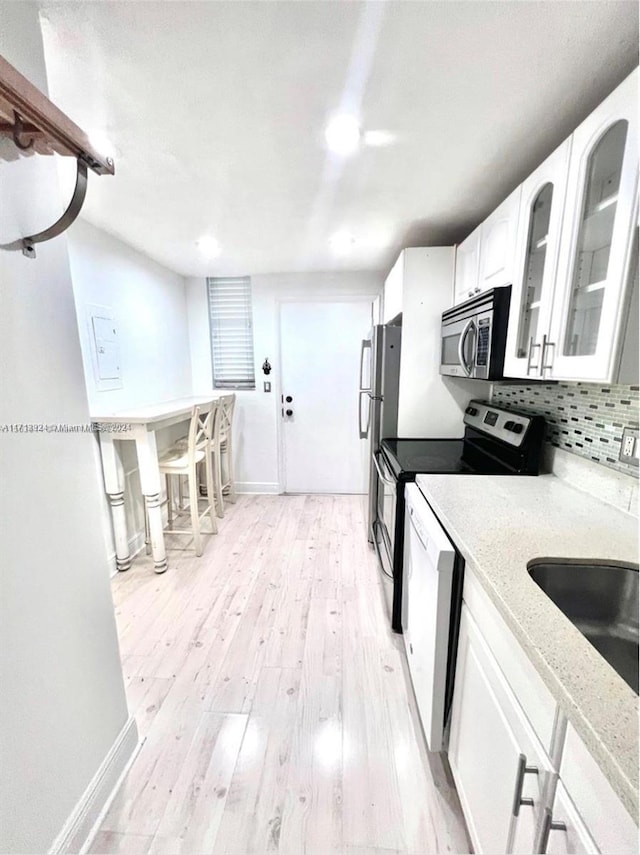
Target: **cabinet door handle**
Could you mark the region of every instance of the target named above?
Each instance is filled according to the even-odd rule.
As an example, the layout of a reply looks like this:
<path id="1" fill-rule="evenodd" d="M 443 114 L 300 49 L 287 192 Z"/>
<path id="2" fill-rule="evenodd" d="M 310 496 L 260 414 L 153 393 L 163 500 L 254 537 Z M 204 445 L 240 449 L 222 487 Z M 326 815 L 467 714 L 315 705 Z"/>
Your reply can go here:
<path id="1" fill-rule="evenodd" d="M 556 830 L 567 831 L 567 827 L 565 823 L 561 821 L 553 821 L 552 810 L 548 807 L 544 809 L 542 827 L 540 837 L 540 844 L 537 850 L 543 855 L 546 855 L 549 837 L 551 830 Z"/>
<path id="2" fill-rule="evenodd" d="M 532 365 L 531 363 L 534 349 L 541 348 L 540 344 L 534 343 L 533 337 L 531 337 L 530 340 L 527 361 L 527 366 L 526 373 L 528 377 L 532 369 L 539 370 L 540 365 Z"/>
<path id="3" fill-rule="evenodd" d="M 527 766 L 527 759 L 525 755 L 521 753 L 519 757 L 516 778 L 512 811 L 513 817 L 519 817 L 520 806 L 533 806 L 534 802 L 532 798 L 522 796 L 525 774 L 532 774 L 538 775 L 539 771 L 537 767 L 533 766 Z"/>
<path id="4" fill-rule="evenodd" d="M 545 333 L 542 340 L 542 345 L 540 365 L 540 372 L 541 376 L 544 376 L 544 370 L 551 370 L 553 366 L 553 355 L 550 364 L 545 364 L 545 360 L 546 352 L 547 348 L 554 348 L 554 353 L 555 351 L 556 344 L 548 340 L 548 339 Z"/>
<path id="5" fill-rule="evenodd" d="M 475 295 L 476 294 L 481 292 L 481 288 L 480 287 L 476 287 L 474 290 Z"/>

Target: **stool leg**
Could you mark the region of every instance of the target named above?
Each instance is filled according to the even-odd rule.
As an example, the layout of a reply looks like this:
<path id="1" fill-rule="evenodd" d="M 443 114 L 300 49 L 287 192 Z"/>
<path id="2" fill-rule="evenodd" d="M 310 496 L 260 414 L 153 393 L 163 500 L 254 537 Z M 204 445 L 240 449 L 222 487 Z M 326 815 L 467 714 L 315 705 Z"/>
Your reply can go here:
<path id="1" fill-rule="evenodd" d="M 214 486 L 212 464 L 212 454 L 207 454 L 205 458 L 204 465 L 206 480 L 207 495 L 209 504 L 208 508 L 211 520 L 213 533 L 217 533 L 218 529 L 216 515 L 216 500 L 214 492 Z"/>
<path id="2" fill-rule="evenodd" d="M 227 437 L 227 469 L 229 484 L 229 489 L 228 500 L 232 503 L 236 503 L 235 481 L 233 457 L 232 438 L 230 430 Z"/>
<path id="3" fill-rule="evenodd" d="M 179 510 L 184 510 L 184 500 L 183 489 L 182 476 L 178 475 L 178 506 Z"/>
<path id="4" fill-rule="evenodd" d="M 200 524 L 198 506 L 198 484 L 195 466 L 189 471 L 188 480 L 188 486 L 190 509 L 191 520 L 196 556 L 200 557 L 202 554 L 202 541 L 200 533 Z"/>
<path id="5" fill-rule="evenodd" d="M 214 473 L 215 499 L 217 507 L 217 514 L 220 518 L 224 518 L 224 505 L 222 489 L 221 453 L 219 451 L 213 454 Z"/>

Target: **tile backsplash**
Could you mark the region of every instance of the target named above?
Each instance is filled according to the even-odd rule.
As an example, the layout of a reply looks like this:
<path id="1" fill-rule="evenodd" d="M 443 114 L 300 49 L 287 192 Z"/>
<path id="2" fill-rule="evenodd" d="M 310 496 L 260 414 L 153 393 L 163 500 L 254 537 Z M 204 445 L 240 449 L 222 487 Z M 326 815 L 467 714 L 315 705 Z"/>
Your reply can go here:
<path id="1" fill-rule="evenodd" d="M 547 385 L 531 385 L 494 384 L 491 400 L 496 404 L 530 413 L 543 415 L 547 421 L 547 441 L 553 445 L 594 461 L 623 473 L 638 476 L 638 468 L 618 460 L 624 426 L 638 429 L 639 409 L 639 386 L 560 382 Z"/>

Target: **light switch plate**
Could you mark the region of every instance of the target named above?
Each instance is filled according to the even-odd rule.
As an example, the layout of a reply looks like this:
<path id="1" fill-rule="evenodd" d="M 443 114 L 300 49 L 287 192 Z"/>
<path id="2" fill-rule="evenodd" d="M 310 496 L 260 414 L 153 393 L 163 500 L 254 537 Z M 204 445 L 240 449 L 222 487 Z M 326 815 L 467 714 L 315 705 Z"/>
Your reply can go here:
<path id="1" fill-rule="evenodd" d="M 264 381 L 264 386 L 263 384 L 264 392 L 271 392 L 271 382 L 269 381 Z"/>
<path id="2" fill-rule="evenodd" d="M 625 428 L 623 431 L 621 447 L 620 446 L 619 461 L 638 467 L 640 462 L 638 457 L 639 451 L 639 432 L 637 429 Z"/>

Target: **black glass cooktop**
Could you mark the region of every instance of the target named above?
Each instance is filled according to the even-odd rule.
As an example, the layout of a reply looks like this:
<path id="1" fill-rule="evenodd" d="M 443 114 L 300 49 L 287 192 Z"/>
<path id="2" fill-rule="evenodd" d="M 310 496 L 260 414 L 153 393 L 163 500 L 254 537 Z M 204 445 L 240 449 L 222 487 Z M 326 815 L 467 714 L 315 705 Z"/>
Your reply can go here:
<path id="1" fill-rule="evenodd" d="M 401 481 L 414 481 L 416 474 L 506 474 L 506 468 L 498 461 L 475 454 L 473 448 L 466 442 L 461 439 L 411 439 L 396 438 L 382 440 L 381 447 L 396 480 Z"/>

